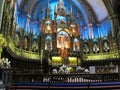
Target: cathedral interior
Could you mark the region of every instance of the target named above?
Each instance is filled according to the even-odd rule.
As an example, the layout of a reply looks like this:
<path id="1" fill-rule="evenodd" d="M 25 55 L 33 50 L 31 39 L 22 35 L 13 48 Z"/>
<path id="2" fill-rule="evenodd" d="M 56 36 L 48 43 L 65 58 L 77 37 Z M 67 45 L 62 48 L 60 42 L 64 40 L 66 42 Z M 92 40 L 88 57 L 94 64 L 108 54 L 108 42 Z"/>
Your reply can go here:
<path id="1" fill-rule="evenodd" d="M 60 67 L 66 67 L 68 71 L 63 73 L 77 73 L 76 68 L 80 68 L 84 69 L 89 73 L 116 73 L 116 72 L 120 74 L 120 0 L 0 0 L 0 62 L 6 58 L 10 61 L 10 68 L 16 72 L 23 71 L 33 71 L 44 74 L 60 73 Z M 91 71 L 92 66 L 93 67 L 98 68 L 94 71 Z"/>

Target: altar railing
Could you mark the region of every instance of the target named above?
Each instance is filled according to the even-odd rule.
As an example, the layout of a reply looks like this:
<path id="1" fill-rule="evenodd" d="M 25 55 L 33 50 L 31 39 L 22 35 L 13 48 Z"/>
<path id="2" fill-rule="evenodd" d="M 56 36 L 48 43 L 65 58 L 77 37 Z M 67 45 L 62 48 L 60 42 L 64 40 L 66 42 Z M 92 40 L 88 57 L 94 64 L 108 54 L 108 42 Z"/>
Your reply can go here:
<path id="1" fill-rule="evenodd" d="M 48 84 L 57 83 L 55 84 L 60 83 L 93 83 L 108 82 L 116 82 L 120 81 L 119 76 L 119 74 L 117 73 L 99 74 L 89 74 L 79 73 L 63 74 L 44 74 L 34 73 L 30 73 L 22 74 L 24 73 L 21 73 L 17 74 L 13 74 L 12 77 L 12 83 L 16 83 L 20 82 L 25 83 L 23 82 L 36 83 L 50 83 Z"/>

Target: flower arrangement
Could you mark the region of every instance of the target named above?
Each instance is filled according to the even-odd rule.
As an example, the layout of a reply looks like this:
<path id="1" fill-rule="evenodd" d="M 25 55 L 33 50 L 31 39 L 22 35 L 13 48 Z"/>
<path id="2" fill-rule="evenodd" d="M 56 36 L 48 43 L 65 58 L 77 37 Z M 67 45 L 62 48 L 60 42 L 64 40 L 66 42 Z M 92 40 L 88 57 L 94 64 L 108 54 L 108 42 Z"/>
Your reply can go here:
<path id="1" fill-rule="evenodd" d="M 86 68 L 85 67 L 77 66 L 76 68 L 76 72 L 81 73 L 89 73 L 89 70 Z"/>
<path id="2" fill-rule="evenodd" d="M 67 73 L 67 66 L 63 64 L 63 65 L 59 67 L 59 73 Z"/>
<path id="3" fill-rule="evenodd" d="M 9 62 L 8 58 L 3 58 L 1 59 L 0 60 L 0 68 L 10 68 L 10 60 Z"/>

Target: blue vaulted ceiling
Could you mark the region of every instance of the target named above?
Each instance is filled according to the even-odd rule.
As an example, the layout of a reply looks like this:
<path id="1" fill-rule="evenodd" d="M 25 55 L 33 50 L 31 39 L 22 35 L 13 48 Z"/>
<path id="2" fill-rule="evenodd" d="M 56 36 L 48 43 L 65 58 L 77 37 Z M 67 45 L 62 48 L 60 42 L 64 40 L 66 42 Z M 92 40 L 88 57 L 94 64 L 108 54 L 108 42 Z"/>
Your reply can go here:
<path id="1" fill-rule="evenodd" d="M 16 8 L 15 15 L 16 21 L 20 27 L 22 27 L 24 30 L 28 29 L 28 32 L 31 28 L 34 32 L 35 33 L 39 34 L 40 32 L 40 21 L 45 18 L 45 10 L 48 4 L 49 1 L 50 7 L 50 15 L 51 19 L 54 19 L 54 10 L 55 4 L 56 6 L 59 0 L 18 0 L 16 4 Z M 76 23 L 80 24 L 81 28 L 84 27 L 88 26 L 89 24 L 93 24 L 93 23 L 97 25 L 98 24 L 103 21 L 104 21 L 105 18 L 108 17 L 108 12 L 103 1 L 104 0 L 63 0 L 66 8 L 67 13 L 68 12 L 70 12 L 70 8 L 72 7 L 74 12 L 74 16 L 76 21 Z M 79 21 L 76 16 L 77 14 L 79 17 Z M 27 20 L 27 18 L 28 16 L 30 20 Z M 104 30 L 103 32 L 105 33 Z M 29 25 L 28 23 L 29 21 Z"/>

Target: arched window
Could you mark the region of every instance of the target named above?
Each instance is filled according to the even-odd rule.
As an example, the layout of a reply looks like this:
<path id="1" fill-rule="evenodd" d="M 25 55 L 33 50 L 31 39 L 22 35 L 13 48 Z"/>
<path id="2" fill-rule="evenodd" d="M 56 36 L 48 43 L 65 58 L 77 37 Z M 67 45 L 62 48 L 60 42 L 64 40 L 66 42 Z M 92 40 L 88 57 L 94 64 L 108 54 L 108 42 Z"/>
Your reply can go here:
<path id="1" fill-rule="evenodd" d="M 88 54 L 89 52 L 90 51 L 88 42 L 84 42 L 83 50 L 84 54 Z"/>
<path id="2" fill-rule="evenodd" d="M 45 24 L 45 33 L 52 33 L 51 22 L 52 21 L 46 21 Z"/>
<path id="3" fill-rule="evenodd" d="M 45 50 L 52 50 L 52 37 L 51 36 L 47 36 L 45 39 Z"/>
<path id="4" fill-rule="evenodd" d="M 32 50 L 36 52 L 38 49 L 38 42 L 37 38 L 39 38 L 35 35 L 32 42 L 33 42 L 32 45 Z"/>
<path id="5" fill-rule="evenodd" d="M 110 49 L 109 45 L 108 40 L 103 40 L 103 51 L 105 52 L 109 52 Z"/>
<path id="6" fill-rule="evenodd" d="M 70 38 L 67 32 L 63 31 L 59 31 L 61 32 L 58 32 L 57 39 L 57 48 L 68 49 L 70 48 Z"/>
<path id="7" fill-rule="evenodd" d="M 99 46 L 97 40 L 95 39 L 93 43 L 93 53 L 98 53 L 99 51 Z"/>
<path id="8" fill-rule="evenodd" d="M 80 51 L 80 43 L 78 39 L 76 38 L 74 38 L 73 45 L 73 51 Z"/>

